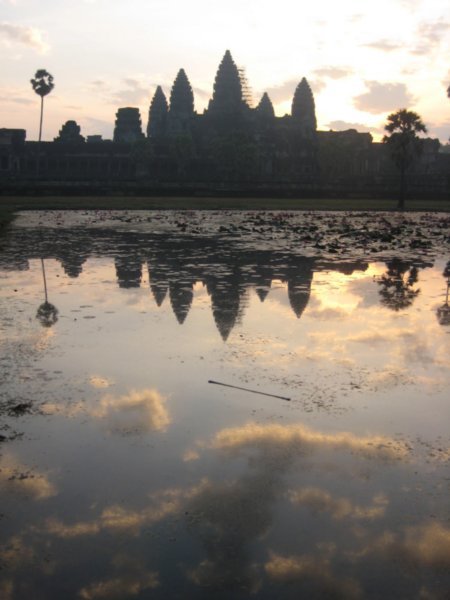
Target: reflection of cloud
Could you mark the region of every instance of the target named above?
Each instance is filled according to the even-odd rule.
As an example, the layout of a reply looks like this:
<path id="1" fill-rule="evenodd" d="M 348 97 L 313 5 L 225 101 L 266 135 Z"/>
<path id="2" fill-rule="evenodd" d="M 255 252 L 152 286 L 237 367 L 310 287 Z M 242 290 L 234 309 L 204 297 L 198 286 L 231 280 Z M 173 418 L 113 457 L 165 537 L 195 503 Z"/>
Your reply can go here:
<path id="1" fill-rule="evenodd" d="M 46 521 L 45 528 L 46 533 L 62 538 L 74 538 L 84 536 L 96 535 L 104 531 L 126 533 L 132 535 L 136 535 L 142 527 L 151 525 L 161 521 L 169 516 L 180 512 L 183 502 L 191 497 L 199 494 L 207 484 L 204 480 L 198 485 L 187 490 L 173 489 L 166 490 L 151 497 L 152 504 L 140 510 L 127 509 L 118 505 L 112 505 L 104 509 L 97 519 L 89 521 L 82 521 L 71 524 L 65 524 L 60 520 L 52 518 Z"/>
<path id="2" fill-rule="evenodd" d="M 30 469 L 10 455 L 4 455 L 1 459 L 0 482 L 2 488 L 15 494 L 31 498 L 35 500 L 42 500 L 57 495 L 56 487 L 50 482 L 47 476 L 35 470 Z"/>
<path id="3" fill-rule="evenodd" d="M 408 452 L 407 446 L 403 442 L 382 436 L 371 436 L 359 437 L 350 432 L 324 433 L 313 430 L 301 424 L 296 424 L 284 426 L 276 424 L 262 425 L 255 423 L 249 423 L 241 427 L 224 429 L 216 434 L 211 443 L 211 447 L 224 450 L 233 451 L 242 449 L 249 446 L 255 446 L 267 451 L 280 452 L 284 454 L 304 452 L 305 450 L 325 448 L 340 450 L 348 450 L 366 456 L 377 456 L 385 458 L 398 459 L 404 458 Z"/>
<path id="4" fill-rule="evenodd" d="M 194 461 L 199 459 L 199 454 L 197 451 L 191 450 L 187 450 L 183 455 L 182 460 L 183 458 L 183 462 L 189 462 Z"/>
<path id="5" fill-rule="evenodd" d="M 450 570 L 450 529 L 438 523 L 433 524 L 406 528 L 402 534 L 395 534 L 387 531 L 363 550 L 358 556 L 381 555 L 383 559 L 388 560 L 392 558 L 413 569 L 425 567 Z"/>
<path id="6" fill-rule="evenodd" d="M 299 583 L 310 582 L 314 587 L 316 592 L 319 592 L 320 596 L 315 595 L 315 597 L 327 597 L 339 599 L 354 599 L 362 597 L 362 592 L 357 582 L 349 578 L 339 579 L 332 574 L 328 560 L 324 559 L 319 559 L 308 555 L 284 557 L 273 553 L 270 560 L 265 565 L 265 570 L 269 578 L 277 582 L 294 584 Z"/>
<path id="7" fill-rule="evenodd" d="M 341 320 L 348 317 L 348 312 L 343 309 L 336 307 L 327 307 L 319 309 L 309 309 L 308 316 L 313 318 L 317 318 L 321 320 Z"/>
<path id="8" fill-rule="evenodd" d="M 71 417 L 84 412 L 88 413 L 91 417 L 105 421 L 109 429 L 114 432 L 129 433 L 143 433 L 151 431 L 165 431 L 170 424 L 172 419 L 165 405 L 167 398 L 154 389 L 145 389 L 143 390 L 131 390 L 128 394 L 118 397 L 110 395 L 103 396 L 98 403 L 90 407 L 81 402 L 71 404 L 67 406 L 55 403 L 46 403 L 40 406 L 40 410 L 45 414 L 62 414 Z M 91 385 L 101 389 L 113 384 L 113 381 L 97 376 L 91 376 L 90 381 Z"/>
<path id="9" fill-rule="evenodd" d="M 374 114 L 378 114 L 394 110 L 400 107 L 409 107 L 415 100 L 404 83 L 384 83 L 376 81 L 365 81 L 368 91 L 355 97 L 354 104 L 357 109 Z"/>
<path id="10" fill-rule="evenodd" d="M 146 590 L 153 589 L 159 586 L 159 581 L 157 573 L 150 572 L 139 577 L 133 577 L 115 578 L 90 584 L 80 590 L 79 595 L 83 600 L 95 600 L 99 599 L 114 600 L 121 600 L 125 598 L 130 598 L 139 595 Z"/>
<path id="11" fill-rule="evenodd" d="M 378 391 L 388 390 L 401 384 L 411 383 L 413 381 L 408 372 L 401 368 L 390 365 L 387 365 L 385 370 L 383 371 L 373 373 L 368 376 L 367 382 L 370 388 L 373 388 Z"/>
<path id="12" fill-rule="evenodd" d="M 349 518 L 359 520 L 372 520 L 384 516 L 387 499 L 384 495 L 376 496 L 373 500 L 373 505 L 365 507 L 356 505 L 346 498 L 335 498 L 329 493 L 321 489 L 309 487 L 301 490 L 293 491 L 288 492 L 288 496 L 291 502 L 296 505 L 306 506 L 315 513 L 320 512 L 328 512 L 333 519 L 338 520 Z"/>
<path id="13" fill-rule="evenodd" d="M 118 431 L 123 431 L 144 432 L 153 430 L 160 431 L 165 431 L 172 420 L 165 405 L 166 397 L 162 396 L 156 389 L 148 389 L 139 391 L 133 390 L 128 394 L 120 397 L 114 397 L 110 395 L 104 396 L 96 407 L 88 410 L 89 414 L 97 418 L 106 419 L 110 423 L 113 430 Z"/>
<path id="14" fill-rule="evenodd" d="M 18 568 L 24 564 L 32 561 L 35 557 L 35 552 L 20 536 L 15 536 L 10 538 L 0 551 L 0 561 L 7 564 L 10 570 Z M 3 598 L 6 596 L 1 595 L 0 597 Z M 2 589 L 0 585 L 0 592 Z"/>
<path id="15" fill-rule="evenodd" d="M 5 581 L 0 581 L 0 597 L 4 600 L 13 600 L 14 584 L 12 580 L 3 580 Z"/>
<path id="16" fill-rule="evenodd" d="M 115 383 L 111 380 L 97 375 L 92 375 L 89 380 L 90 384 L 95 388 L 105 388 L 109 387 Z"/>

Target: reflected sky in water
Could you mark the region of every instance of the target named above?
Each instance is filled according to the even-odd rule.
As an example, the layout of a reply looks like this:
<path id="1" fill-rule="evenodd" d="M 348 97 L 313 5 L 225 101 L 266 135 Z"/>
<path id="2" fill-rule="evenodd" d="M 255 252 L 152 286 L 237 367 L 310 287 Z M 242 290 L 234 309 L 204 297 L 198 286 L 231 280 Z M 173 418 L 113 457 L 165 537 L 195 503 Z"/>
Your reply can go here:
<path id="1" fill-rule="evenodd" d="M 449 438 L 450 326 L 448 322 L 448 221 L 446 216 L 249 213 L 105 213 L 24 213 L 0 241 L 1 352 L 0 489 L 1 500 L 0 597 L 7 599 L 248 598 L 447 598 L 450 589 Z M 290 398 L 285 400 L 209 384 L 208 379 Z"/>

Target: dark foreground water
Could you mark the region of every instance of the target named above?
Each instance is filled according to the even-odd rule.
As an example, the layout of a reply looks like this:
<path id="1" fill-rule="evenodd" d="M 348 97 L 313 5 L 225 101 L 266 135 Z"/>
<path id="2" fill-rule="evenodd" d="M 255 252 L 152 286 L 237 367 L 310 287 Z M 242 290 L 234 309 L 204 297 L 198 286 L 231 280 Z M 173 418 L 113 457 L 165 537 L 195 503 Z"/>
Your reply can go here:
<path id="1" fill-rule="evenodd" d="M 0 240 L 0 514 L 0 597 L 6 600 L 227 598 L 298 599 L 446 599 L 450 597 L 450 369 L 450 317 L 446 300 L 449 252 L 449 218 L 443 215 L 393 215 L 245 213 L 47 213 L 24 213 Z M 278 396 L 266 396 L 214 384 L 209 379 Z"/>

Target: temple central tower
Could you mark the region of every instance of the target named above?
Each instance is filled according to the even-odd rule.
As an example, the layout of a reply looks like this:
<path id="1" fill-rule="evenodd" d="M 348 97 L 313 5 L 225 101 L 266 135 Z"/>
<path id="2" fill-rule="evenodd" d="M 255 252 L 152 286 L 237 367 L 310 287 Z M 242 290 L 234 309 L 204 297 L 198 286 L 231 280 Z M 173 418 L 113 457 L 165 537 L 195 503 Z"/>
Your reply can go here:
<path id="1" fill-rule="evenodd" d="M 243 99 L 243 94 L 241 80 L 238 69 L 232 58 L 231 53 L 227 49 L 219 66 L 216 76 L 213 91 L 213 96 L 209 103 L 208 112 L 210 115 L 217 116 L 231 115 L 240 112 L 246 105 Z"/>

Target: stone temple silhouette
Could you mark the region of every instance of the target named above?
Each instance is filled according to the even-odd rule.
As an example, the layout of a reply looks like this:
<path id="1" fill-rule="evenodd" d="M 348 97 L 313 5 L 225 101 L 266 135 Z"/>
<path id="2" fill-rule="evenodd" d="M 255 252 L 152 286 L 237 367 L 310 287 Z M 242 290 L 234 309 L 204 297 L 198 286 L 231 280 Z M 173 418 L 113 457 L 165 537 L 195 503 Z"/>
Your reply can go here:
<path id="1" fill-rule="evenodd" d="M 53 142 L 26 142 L 25 130 L 0 129 L 0 179 L 5 189 L 43 187 L 51 184 L 53 190 L 109 191 L 111 184 L 133 192 L 180 193 L 207 194 L 211 192 L 263 194 L 271 193 L 321 195 L 346 194 L 391 195 L 398 182 L 398 173 L 384 144 L 373 142 L 371 135 L 351 129 L 346 131 L 318 131 L 314 96 L 307 79 L 301 78 L 293 94 L 290 114 L 276 116 L 269 94 L 265 92 L 253 108 L 244 70 L 238 67 L 227 49 L 218 67 L 208 107 L 201 114 L 196 112 L 194 93 L 186 71 L 179 68 L 168 97 L 159 85 L 150 101 L 145 134 L 140 110 L 134 106 L 117 109 L 113 140 L 103 140 L 100 135 L 82 136 L 78 123 L 68 119 Z M 425 139 L 423 154 L 408 177 L 410 190 L 416 194 L 445 195 L 450 191 L 450 155 L 439 153 L 439 140 Z"/>

